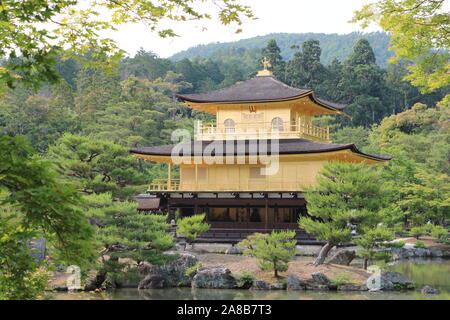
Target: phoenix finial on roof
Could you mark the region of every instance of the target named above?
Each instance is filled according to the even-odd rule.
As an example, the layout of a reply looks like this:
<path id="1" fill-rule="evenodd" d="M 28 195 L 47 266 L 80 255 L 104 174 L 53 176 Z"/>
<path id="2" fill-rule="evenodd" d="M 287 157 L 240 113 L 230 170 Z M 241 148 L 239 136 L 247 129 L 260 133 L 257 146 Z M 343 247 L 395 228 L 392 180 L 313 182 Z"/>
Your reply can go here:
<path id="1" fill-rule="evenodd" d="M 263 63 L 264 70 L 268 70 L 268 68 L 270 68 L 272 66 L 270 62 L 270 59 L 266 57 L 265 56 L 263 60 L 262 61 L 262 65 Z"/>

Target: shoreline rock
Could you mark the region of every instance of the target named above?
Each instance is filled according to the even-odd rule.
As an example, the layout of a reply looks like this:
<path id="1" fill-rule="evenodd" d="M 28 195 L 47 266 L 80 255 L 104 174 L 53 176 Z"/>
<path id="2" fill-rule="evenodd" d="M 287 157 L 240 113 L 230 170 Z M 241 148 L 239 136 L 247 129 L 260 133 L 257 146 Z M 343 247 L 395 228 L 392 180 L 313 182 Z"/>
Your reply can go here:
<path id="1" fill-rule="evenodd" d="M 191 286 L 191 282 L 192 278 L 186 276 L 186 270 L 191 267 L 196 265 L 198 263 L 198 259 L 193 255 L 184 251 L 183 253 L 176 253 L 179 255 L 176 259 L 165 265 L 158 266 L 154 266 L 147 263 L 143 263 L 139 265 L 139 273 L 147 276 L 142 281 L 142 286 L 139 282 L 139 287 L 148 285 L 146 284 L 151 280 L 152 285 L 155 280 L 152 280 L 148 277 L 152 275 L 156 275 L 160 276 L 164 278 L 164 282 L 166 287 L 172 287 Z"/>
<path id="2" fill-rule="evenodd" d="M 197 270 L 197 273 L 192 280 L 191 284 L 192 288 L 199 288 L 222 289 L 232 289 L 236 287 L 236 279 L 232 275 L 230 270 L 222 266 L 218 266 L 216 267 L 202 267 Z"/>
<path id="3" fill-rule="evenodd" d="M 392 253 L 392 260 L 396 261 L 397 260 L 401 260 L 413 258 L 450 258 L 450 251 L 447 251 L 436 248 L 423 248 L 405 247 L 400 248 L 393 248 L 386 250 Z"/>

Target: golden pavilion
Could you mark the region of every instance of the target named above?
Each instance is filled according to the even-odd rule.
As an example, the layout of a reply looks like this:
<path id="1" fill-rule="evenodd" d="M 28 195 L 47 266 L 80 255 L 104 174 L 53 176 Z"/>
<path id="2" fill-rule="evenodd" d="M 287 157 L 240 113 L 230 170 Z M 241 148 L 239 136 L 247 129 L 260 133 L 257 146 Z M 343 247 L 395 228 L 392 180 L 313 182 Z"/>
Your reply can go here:
<path id="1" fill-rule="evenodd" d="M 214 115 L 217 120 L 213 123 L 195 122 L 195 136 L 193 140 L 163 146 L 134 148 L 130 150 L 134 156 L 150 161 L 168 163 L 167 177 L 153 181 L 146 194 L 137 197 L 139 210 L 164 210 L 173 218 L 175 211 L 182 217 L 204 212 L 211 229 L 199 237 L 200 241 L 227 242 L 238 241 L 255 232 L 269 232 L 273 230 L 296 229 L 298 241 L 307 241 L 313 238 L 298 228 L 298 217 L 307 213 L 303 190 L 306 186 L 313 185 L 319 172 L 325 163 L 332 160 L 376 164 L 388 161 L 392 157 L 363 153 L 353 144 L 331 144 L 329 129 L 313 125 L 313 117 L 327 114 L 344 114 L 345 105 L 319 99 L 312 90 L 291 87 L 276 79 L 266 66 L 253 78 L 222 89 L 202 93 L 177 96 L 187 107 Z M 179 166 L 179 179 L 173 179 L 174 166 Z"/>

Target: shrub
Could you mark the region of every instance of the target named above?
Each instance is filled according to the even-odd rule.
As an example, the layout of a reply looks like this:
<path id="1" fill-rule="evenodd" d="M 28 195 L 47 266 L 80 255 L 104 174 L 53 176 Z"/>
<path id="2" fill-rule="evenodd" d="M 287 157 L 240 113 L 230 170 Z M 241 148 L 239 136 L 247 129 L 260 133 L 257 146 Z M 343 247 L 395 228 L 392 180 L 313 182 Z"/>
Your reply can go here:
<path id="1" fill-rule="evenodd" d="M 252 285 L 254 280 L 256 279 L 254 275 L 251 273 L 247 271 L 243 271 L 242 273 L 233 275 L 233 276 L 236 280 L 236 284 L 237 288 L 244 289 L 249 289 Z"/>
<path id="2" fill-rule="evenodd" d="M 421 226 L 419 227 L 414 227 L 410 229 L 409 235 L 418 239 L 422 236 L 427 234 L 427 231 L 425 226 Z"/>
<path id="3" fill-rule="evenodd" d="M 348 274 L 344 273 L 339 273 L 335 278 L 331 280 L 331 285 L 335 287 L 338 287 L 346 284 L 350 284 L 351 282 L 351 278 Z"/>
<path id="4" fill-rule="evenodd" d="M 445 227 L 434 225 L 431 229 L 431 236 L 438 239 L 446 239 L 448 236 L 448 231 Z"/>
<path id="5" fill-rule="evenodd" d="M 193 278 L 196 275 L 198 268 L 202 267 L 202 266 L 201 262 L 197 262 L 196 264 L 190 267 L 185 270 L 185 276 L 189 278 Z"/>
<path id="6" fill-rule="evenodd" d="M 426 248 L 426 247 L 425 243 L 421 241 L 417 241 L 414 245 L 415 248 Z"/>
<path id="7" fill-rule="evenodd" d="M 191 244 L 193 243 L 200 233 L 208 231 L 211 226 L 207 223 L 203 222 L 205 218 L 205 214 L 198 214 L 200 215 L 195 215 L 187 217 L 182 218 L 177 221 L 177 234 L 181 234 L 181 233 L 185 235 L 188 243 Z"/>
<path id="8" fill-rule="evenodd" d="M 244 254 L 256 257 L 258 260 L 258 265 L 261 270 L 273 270 L 275 277 L 278 277 L 278 271 L 287 271 L 288 267 L 288 263 L 291 258 L 295 256 L 296 250 L 296 240 L 294 239 L 296 232 L 294 231 L 279 231 L 281 232 L 272 231 L 272 234 L 255 234 L 250 236 L 245 240 L 239 243 L 239 247 L 248 247 L 244 250 Z"/>
<path id="9" fill-rule="evenodd" d="M 395 248 L 400 248 L 405 247 L 403 246 L 407 243 L 403 241 L 394 241 L 396 242 L 391 242 L 384 244 L 384 247 Z"/>

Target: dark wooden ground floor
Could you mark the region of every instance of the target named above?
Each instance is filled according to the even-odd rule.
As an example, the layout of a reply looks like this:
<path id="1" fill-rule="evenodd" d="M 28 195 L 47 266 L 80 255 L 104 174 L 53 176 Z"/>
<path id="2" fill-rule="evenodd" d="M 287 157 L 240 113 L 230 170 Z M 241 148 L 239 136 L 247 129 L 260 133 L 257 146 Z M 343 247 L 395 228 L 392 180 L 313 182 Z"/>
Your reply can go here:
<path id="1" fill-rule="evenodd" d="M 293 192 L 248 192 L 242 193 L 180 192 L 168 192 L 155 194 L 141 195 L 137 197 L 139 210 L 154 210 L 169 213 L 169 219 L 203 213 L 206 213 L 206 220 L 211 226 L 210 230 L 200 235 L 198 239 L 199 242 L 217 242 L 232 243 L 237 242 L 256 232 L 268 233 L 274 230 L 296 230 L 296 240 L 305 243 L 315 242 L 314 237 L 298 227 L 297 221 L 300 216 L 307 215 L 306 202 L 302 194 Z"/>

